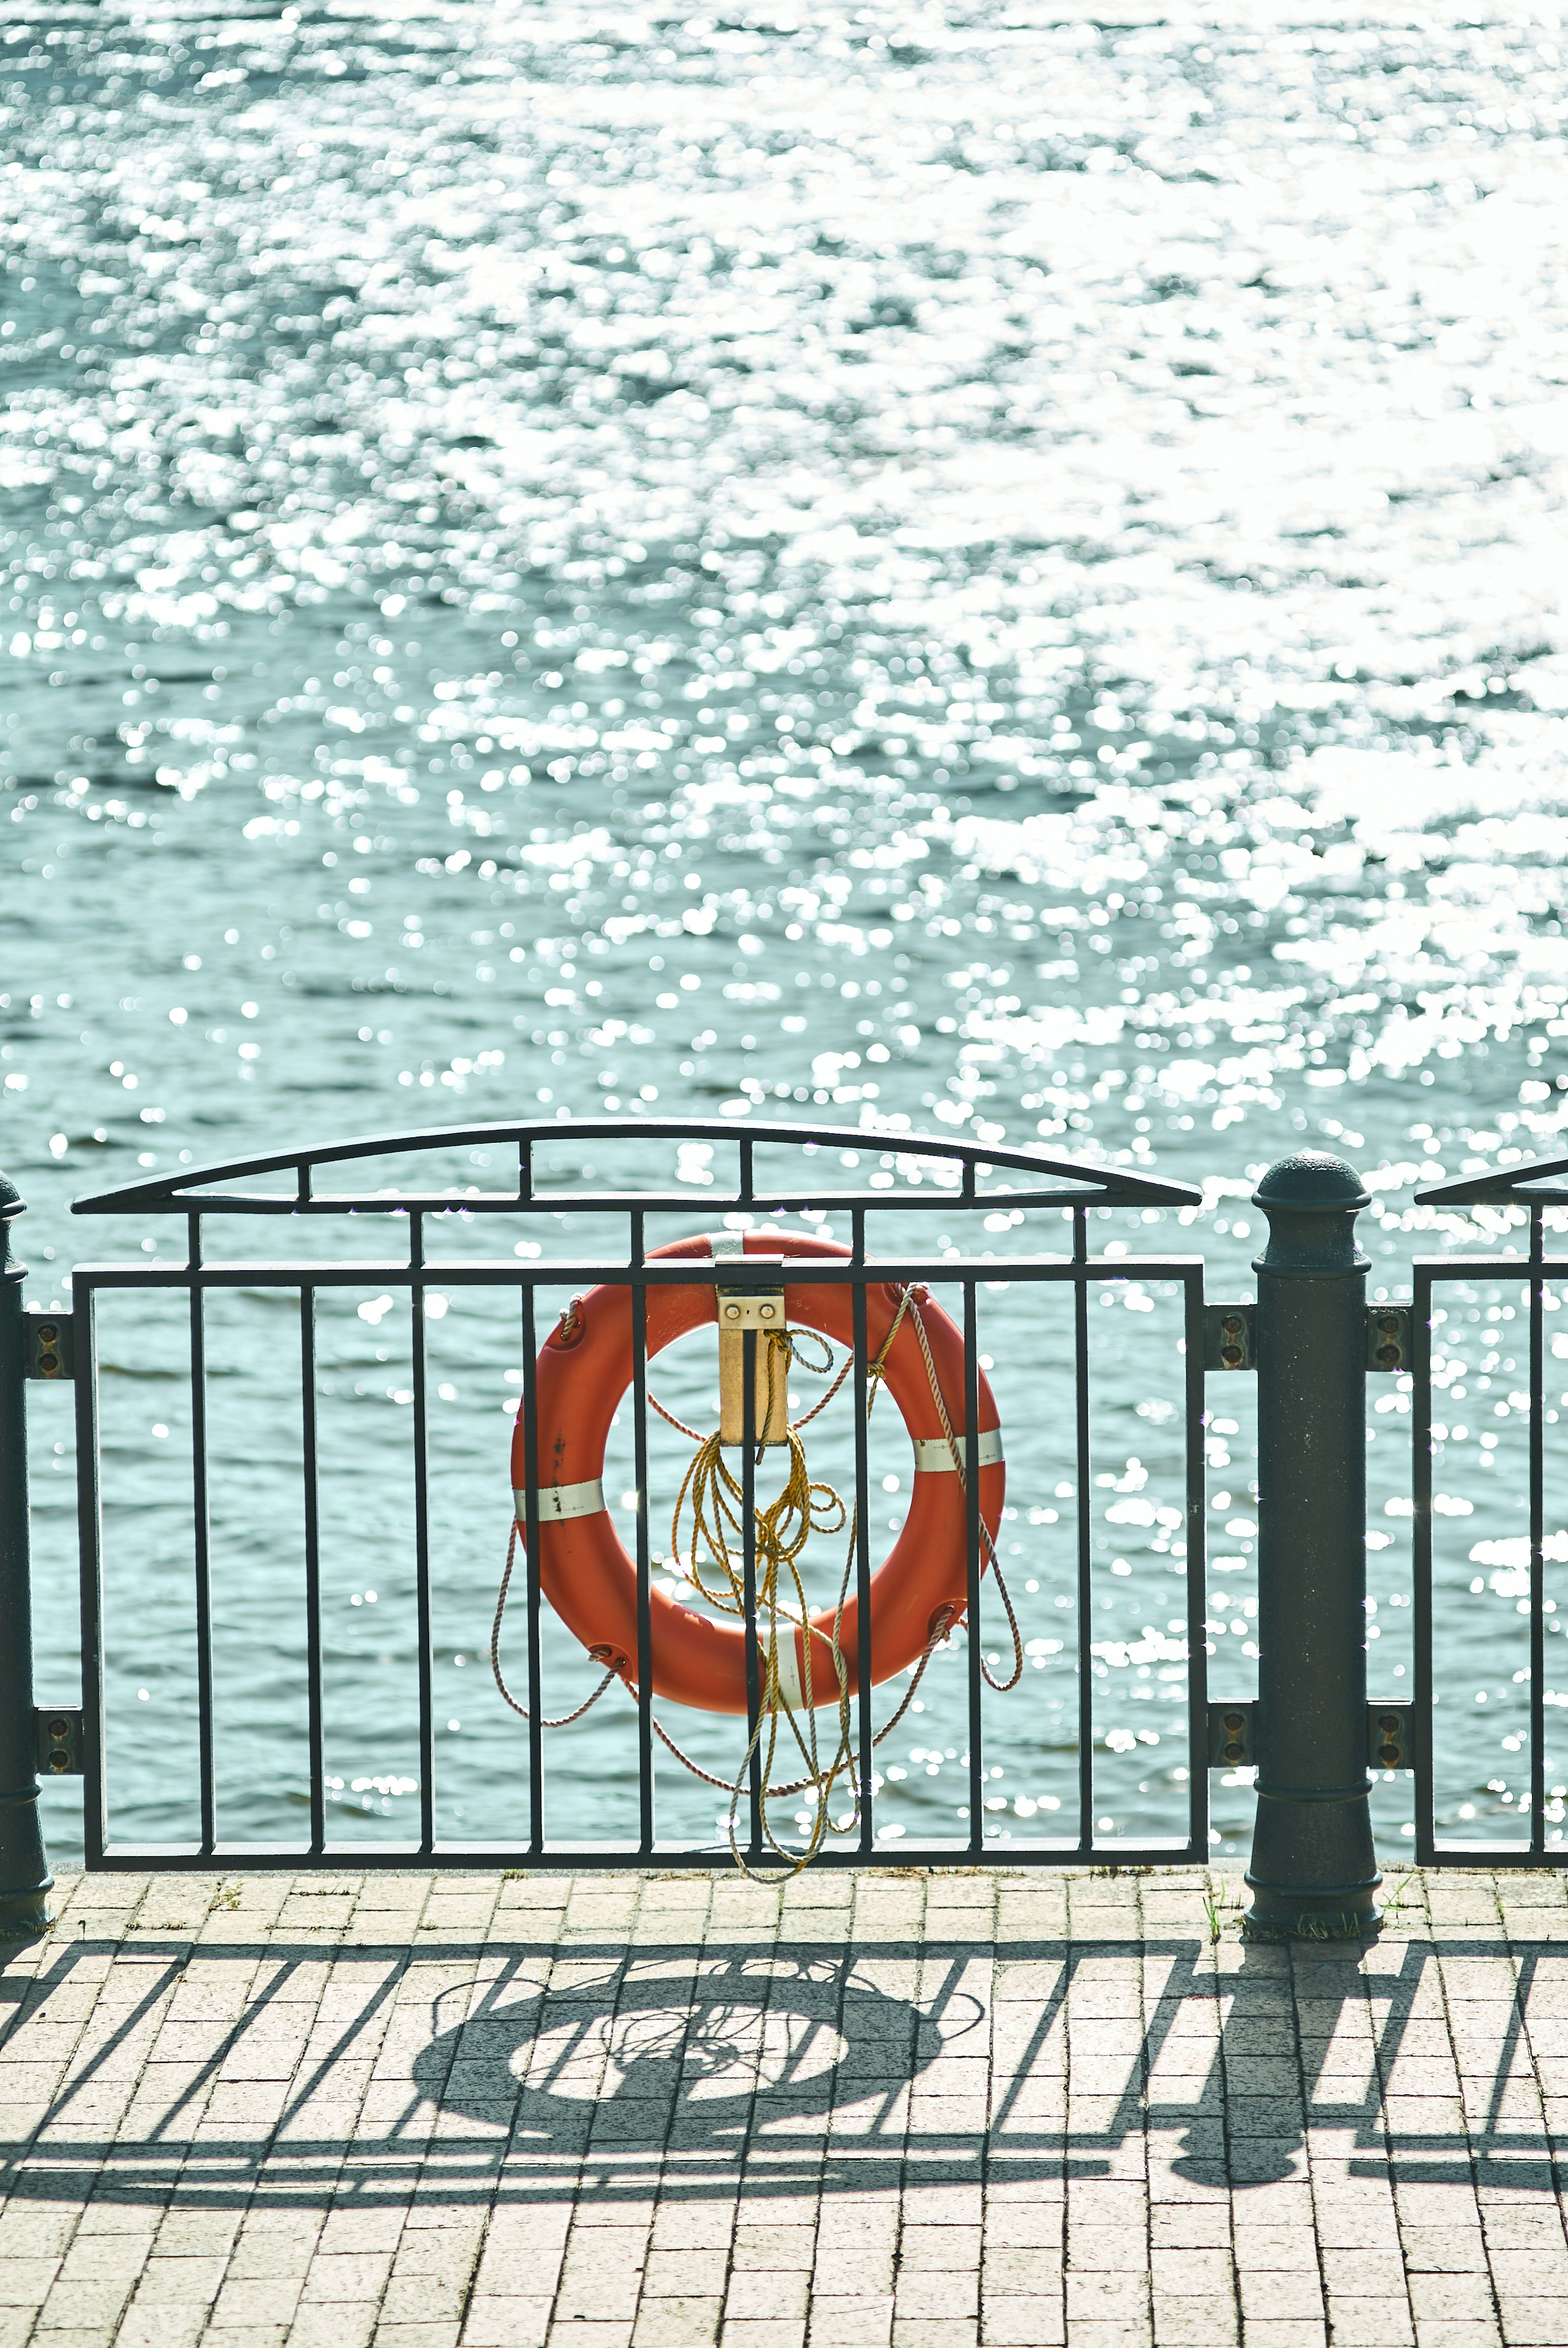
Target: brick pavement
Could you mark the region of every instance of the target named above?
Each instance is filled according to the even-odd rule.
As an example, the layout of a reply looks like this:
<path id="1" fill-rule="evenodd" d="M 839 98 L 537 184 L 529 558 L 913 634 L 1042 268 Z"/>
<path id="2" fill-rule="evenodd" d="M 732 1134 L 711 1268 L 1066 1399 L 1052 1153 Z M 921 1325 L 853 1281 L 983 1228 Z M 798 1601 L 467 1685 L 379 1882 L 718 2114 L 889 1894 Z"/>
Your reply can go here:
<path id="1" fill-rule="evenodd" d="M 357 1875 L 72 1879 L 49 1936 L 0 1953 L 0 2348 L 1561 2348 L 1568 2340 L 1568 2277 L 1556 2137 L 1568 2127 L 1568 1902 L 1555 1875 L 1429 1875 L 1373 1947 L 1256 1949 L 1207 1934 L 1202 1874 L 939 1874 L 873 1868 L 763 1890 L 726 1875 Z"/>

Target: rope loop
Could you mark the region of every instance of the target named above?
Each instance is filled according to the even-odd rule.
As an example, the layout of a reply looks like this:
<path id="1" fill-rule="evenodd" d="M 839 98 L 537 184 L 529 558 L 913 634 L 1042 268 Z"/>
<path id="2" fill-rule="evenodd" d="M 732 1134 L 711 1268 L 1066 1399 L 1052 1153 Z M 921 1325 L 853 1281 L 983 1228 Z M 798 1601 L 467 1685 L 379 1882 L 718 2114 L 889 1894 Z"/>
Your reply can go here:
<path id="1" fill-rule="evenodd" d="M 787 1428 L 788 1470 L 777 1497 L 753 1511 L 753 1619 L 756 1622 L 763 1686 L 758 1716 L 733 1782 L 712 1775 L 685 1754 L 654 1715 L 651 1725 L 668 1750 L 692 1776 L 728 1796 L 727 1830 L 732 1856 L 742 1875 L 753 1875 L 736 1833 L 753 1762 L 764 1746 L 758 1804 L 762 1838 L 792 1877 L 812 1862 L 829 1833 L 849 1835 L 858 1830 L 864 1790 L 857 1777 L 842 1630 L 856 1546 L 859 1519 L 831 1485 L 811 1479 L 800 1432 L 835 1397 L 854 1365 L 850 1350 L 820 1402 Z M 671 1519 L 671 1561 L 695 1592 L 718 1612 L 746 1621 L 744 1490 L 724 1459 L 718 1432 L 702 1437 L 649 1395 L 652 1406 L 666 1422 L 699 1447 L 681 1484 Z M 886 1376 L 886 1357 L 907 1314 L 913 1322 L 942 1431 L 963 1491 L 968 1492 L 966 1452 L 951 1426 L 916 1290 L 905 1284 L 886 1335 L 867 1370 L 867 1418 Z M 772 1421 L 774 1402 L 795 1364 L 811 1375 L 828 1376 L 835 1366 L 832 1344 L 816 1332 L 766 1332 L 767 1406 L 761 1423 Z M 847 1530 L 846 1551 L 829 1631 L 812 1623 L 799 1562 L 813 1534 L 834 1537 Z M 811 1641 L 827 1648 L 836 1684 L 837 1736 L 830 1758 L 819 1754 Z M 871 1743 L 879 1746 L 905 1717 L 937 1646 L 949 1636 L 963 1610 L 951 1604 L 938 1608 L 903 1699 Z M 1024 1665 L 1021 1636 L 997 1549 L 982 1516 L 979 1529 L 1006 1613 L 1014 1650 L 1010 1677 L 995 1679 L 982 1653 L 979 1670 L 998 1694 L 1018 1685 Z M 768 1805 L 809 1793 L 815 1799 L 804 1849 L 790 1849 L 774 1836 Z M 498 1653 L 519 1528 L 515 1514 L 491 1635 L 491 1667 L 503 1699 L 525 1719 L 531 1716 L 506 1685 Z M 799 1628 L 808 1640 L 803 1722 L 781 1684 L 781 1640 L 792 1643 Z M 583 1716 L 619 1676 L 635 1701 L 638 1690 L 625 1659 L 616 1656 L 589 1696 L 575 1711 L 541 1725 L 568 1726 Z M 787 1784 L 774 1784 L 782 1719 L 807 1771 Z M 843 1778 L 852 1805 L 839 1819 L 830 1815 L 834 1788 Z M 822 1346 L 825 1360 L 812 1363 L 799 1350 L 804 1336 Z M 690 1510 L 689 1556 L 682 1563 L 680 1529 Z"/>

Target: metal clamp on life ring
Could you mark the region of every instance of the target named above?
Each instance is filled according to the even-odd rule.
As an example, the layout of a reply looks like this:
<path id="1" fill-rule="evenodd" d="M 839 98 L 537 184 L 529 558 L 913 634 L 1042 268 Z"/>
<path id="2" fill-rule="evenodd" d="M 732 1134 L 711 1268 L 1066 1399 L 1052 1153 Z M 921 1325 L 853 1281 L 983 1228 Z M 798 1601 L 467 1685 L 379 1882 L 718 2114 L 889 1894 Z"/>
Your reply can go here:
<path id="1" fill-rule="evenodd" d="M 602 1483 L 608 1430 L 632 1378 L 632 1298 L 629 1285 L 602 1285 L 577 1300 L 538 1353 L 536 1399 L 540 1584 L 555 1611 L 589 1652 L 633 1681 L 638 1651 L 636 1570 L 605 1508 Z M 883 1357 L 883 1376 L 914 1445 L 913 1493 L 903 1529 L 869 1585 L 869 1648 L 872 1684 L 880 1684 L 922 1658 L 942 1617 L 948 1628 L 963 1617 L 968 1597 L 968 1508 L 963 1484 L 965 1374 L 962 1335 L 951 1318 L 921 1294 L 918 1326 L 898 1284 L 872 1282 L 866 1291 L 868 1360 Z M 651 1591 L 651 1675 L 655 1695 L 709 1713 L 746 1713 L 746 1631 L 689 1609 L 656 1587 Z M 794 1708 L 838 1704 L 840 1690 L 831 1657 L 832 1610 L 779 1643 L 779 1695 Z M 763 1232 L 697 1237 L 651 1251 L 652 1260 L 688 1259 L 719 1265 L 741 1253 L 774 1261 L 848 1258 L 846 1247 L 793 1232 Z M 719 1320 L 715 1282 L 646 1288 L 646 1350 L 649 1362 L 681 1336 Z M 979 1489 L 982 1571 L 1000 1519 L 1006 1477 L 997 1406 L 983 1374 L 979 1379 Z M 784 1285 L 786 1322 L 853 1347 L 853 1286 L 802 1282 Z M 837 1636 L 852 1695 L 858 1689 L 859 1601 L 848 1599 Z M 524 1525 L 527 1463 L 523 1416 L 518 1414 L 512 1447 L 512 1478 L 518 1525 Z"/>

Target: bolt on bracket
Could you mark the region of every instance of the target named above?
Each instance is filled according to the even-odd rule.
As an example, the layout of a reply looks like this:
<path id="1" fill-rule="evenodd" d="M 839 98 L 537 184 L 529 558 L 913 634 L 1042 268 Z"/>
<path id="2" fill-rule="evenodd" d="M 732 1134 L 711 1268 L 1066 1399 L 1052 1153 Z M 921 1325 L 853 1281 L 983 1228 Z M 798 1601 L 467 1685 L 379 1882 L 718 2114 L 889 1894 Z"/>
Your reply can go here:
<path id="1" fill-rule="evenodd" d="M 40 1775 L 50 1776 L 84 1775 L 84 1715 L 80 1707 L 38 1707 L 35 1714 L 37 1766 Z"/>
<path id="2" fill-rule="evenodd" d="M 1207 1707 L 1208 1766 L 1214 1768 L 1255 1765 L 1257 1704 L 1255 1699 L 1233 1702 L 1210 1701 Z M 1414 1738 L 1415 1707 L 1407 1702 L 1370 1702 L 1368 1706 L 1368 1766 L 1374 1769 L 1409 1769 L 1415 1766 Z"/>
<path id="3" fill-rule="evenodd" d="M 1255 1303 L 1247 1302 L 1204 1305 L 1204 1367 L 1206 1371 L 1252 1371 L 1255 1369 Z"/>
<path id="4" fill-rule="evenodd" d="M 72 1381 L 75 1376 L 74 1316 L 69 1313 L 28 1309 L 23 1313 L 23 1375 L 26 1379 Z"/>
<path id="5" fill-rule="evenodd" d="M 1409 1373 L 1412 1367 L 1413 1328 L 1411 1306 L 1379 1304 L 1367 1307 L 1367 1368 L 1369 1373 Z"/>
<path id="6" fill-rule="evenodd" d="M 1208 1766 L 1214 1768 L 1253 1765 L 1255 1761 L 1255 1699 L 1235 1702 L 1210 1701 L 1207 1707 Z"/>
<path id="7" fill-rule="evenodd" d="M 1403 1702 L 1368 1703 L 1368 1766 L 1375 1769 L 1409 1769 L 1415 1766 L 1414 1741 L 1415 1706 Z"/>
<path id="8" fill-rule="evenodd" d="M 744 1344 L 748 1331 L 756 1334 L 753 1407 L 753 1439 L 761 1446 L 780 1446 L 788 1441 L 787 1351 L 768 1342 L 770 1333 L 783 1337 L 787 1328 L 785 1290 L 781 1286 L 716 1289 L 721 1413 L 721 1443 L 731 1447 L 743 1443 L 744 1418 Z"/>

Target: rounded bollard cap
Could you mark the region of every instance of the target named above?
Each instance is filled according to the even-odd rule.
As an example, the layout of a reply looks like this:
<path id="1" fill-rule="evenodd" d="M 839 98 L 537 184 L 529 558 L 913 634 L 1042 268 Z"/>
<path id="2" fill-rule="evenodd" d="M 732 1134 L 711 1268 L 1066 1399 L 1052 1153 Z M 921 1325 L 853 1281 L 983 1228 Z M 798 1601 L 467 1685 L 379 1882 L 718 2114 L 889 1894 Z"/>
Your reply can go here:
<path id="1" fill-rule="evenodd" d="M 1252 1201 L 1264 1210 L 1332 1213 L 1357 1212 L 1371 1202 L 1358 1170 L 1343 1159 L 1326 1152 L 1304 1148 L 1275 1163 L 1262 1178 Z"/>
<path id="2" fill-rule="evenodd" d="M 9 1179 L 0 1172 L 0 1220 L 5 1220 L 26 1210 L 25 1202 Z"/>

